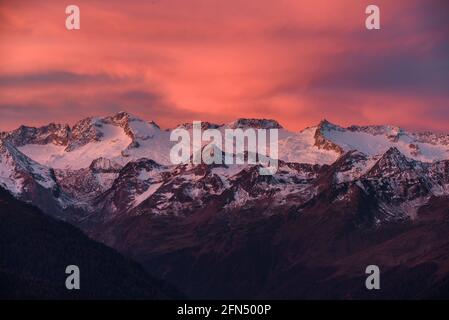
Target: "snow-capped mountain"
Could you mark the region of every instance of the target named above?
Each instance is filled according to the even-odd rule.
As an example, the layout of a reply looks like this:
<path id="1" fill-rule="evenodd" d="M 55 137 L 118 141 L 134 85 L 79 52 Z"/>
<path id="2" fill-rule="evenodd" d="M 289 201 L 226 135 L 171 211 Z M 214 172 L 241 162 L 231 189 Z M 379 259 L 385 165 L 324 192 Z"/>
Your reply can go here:
<path id="1" fill-rule="evenodd" d="M 3 135 L 1 147 L 1 172 L 0 181 L 5 188 L 25 198 L 30 197 L 33 188 L 24 185 L 23 180 L 31 181 L 54 195 L 54 203 L 63 210 L 70 208 L 85 211 L 87 215 L 112 218 L 124 214 L 188 214 L 218 199 L 224 211 L 266 202 L 271 209 L 288 203 L 302 206 L 322 193 L 323 182 L 336 190 L 332 201 L 345 201 L 351 188 L 358 188 L 379 200 L 379 212 L 396 217 L 414 217 L 418 208 L 426 203 L 432 195 L 448 195 L 447 160 L 449 156 L 449 136 L 429 133 L 410 133 L 394 126 L 354 126 L 343 128 L 324 120 L 316 126 L 297 132 L 286 131 L 276 120 L 258 119 L 241 119 L 222 125 L 203 122 L 202 129 L 214 128 L 220 130 L 242 128 L 279 129 L 279 170 L 274 176 L 262 177 L 257 172 L 257 165 L 171 165 L 169 159 L 170 150 L 174 143 L 170 138 L 170 130 L 163 130 L 153 122 L 148 122 L 121 111 L 113 116 L 82 119 L 73 126 L 53 124 L 39 128 L 22 127 Z M 191 131 L 191 124 L 177 126 Z M 329 175 L 330 167 L 334 172 Z"/>
<path id="2" fill-rule="evenodd" d="M 168 162 L 168 151 L 171 145 L 168 132 L 160 130 L 156 124 L 143 121 L 123 112 L 110 117 L 98 118 L 87 118 L 78 122 L 72 127 L 51 124 L 40 128 L 29 128 L 23 126 L 17 130 L 8 133 L 4 139 L 9 141 L 23 153 L 42 164 L 57 169 L 70 169 L 75 170 L 89 167 L 92 161 L 101 157 L 112 160 L 123 165 L 130 161 L 143 157 L 155 158 L 158 162 Z"/>
<path id="3" fill-rule="evenodd" d="M 42 165 L 31 159 L 16 149 L 10 142 L 0 140 L 0 187 L 4 188 L 17 198 L 23 201 L 29 202 L 39 206 L 42 210 L 60 218 L 62 212 L 72 200 L 63 193 L 60 188 L 53 169 Z"/>
<path id="4" fill-rule="evenodd" d="M 21 194 L 31 187 L 28 183 L 33 183 L 47 189 L 53 189 L 56 185 L 55 178 L 53 170 L 40 164 L 29 158 L 14 147 L 11 143 L 0 141 L 0 184 L 16 195 L 20 195 Z"/>
<path id="5" fill-rule="evenodd" d="M 102 118 L 89 118 L 81 120 L 71 128 L 67 125 L 52 124 L 39 128 L 33 128 L 22 126 L 18 129 L 8 133 L 3 137 L 25 154 L 41 164 L 60 169 L 74 169 L 87 168 L 93 160 L 101 157 L 113 160 L 123 165 L 138 158 L 149 158 L 161 164 L 170 164 L 168 153 L 174 142 L 170 141 L 170 130 L 162 130 L 153 122 L 147 122 L 125 112 L 120 112 L 115 115 Z M 250 128 L 279 129 L 279 159 L 289 162 L 319 164 L 331 164 L 345 151 L 357 150 L 369 156 L 384 154 L 390 147 L 395 147 L 408 157 L 425 162 L 448 159 L 449 155 L 449 135 L 427 133 L 410 133 L 394 126 L 354 126 L 343 128 L 323 120 L 319 125 L 305 129 L 299 132 L 292 132 L 285 129 L 275 120 L 259 119 L 239 119 L 228 124 L 220 125 L 203 122 L 202 129 Z M 186 123 L 178 127 L 191 129 L 191 123 Z"/>
<path id="6" fill-rule="evenodd" d="M 414 133 L 392 126 L 352 126 L 344 128 L 324 120 L 317 125 L 295 132 L 287 130 L 274 120 L 242 119 L 226 124 L 202 123 L 202 129 L 216 129 L 222 132 L 227 129 L 279 129 L 279 160 L 277 172 L 272 176 L 260 175 L 259 165 L 192 164 L 172 165 L 169 160 L 170 151 L 175 142 L 169 140 L 172 130 L 163 130 L 153 122 L 148 122 L 124 112 L 112 116 L 83 119 L 73 126 L 53 124 L 39 128 L 23 127 L 0 135 L 0 185 L 16 197 L 40 207 L 45 213 L 70 222 L 81 228 L 92 237 L 136 259 L 157 276 L 177 285 L 190 296 L 199 298 L 268 297 L 322 297 L 325 291 L 332 297 L 349 294 L 355 297 L 366 297 L 364 292 L 358 292 L 361 266 L 377 263 L 396 286 L 408 288 L 410 281 L 416 278 L 416 267 L 430 279 L 420 290 L 426 296 L 445 292 L 440 283 L 447 283 L 447 227 L 449 204 L 449 135 L 429 133 Z M 411 290 L 388 291 L 386 287 L 379 297 L 399 296 L 407 297 Z M 192 124 L 187 123 L 176 127 L 192 130 Z"/>
<path id="7" fill-rule="evenodd" d="M 397 127 L 387 126 L 367 126 L 363 127 L 357 126 L 352 126 L 346 129 L 343 129 L 337 126 L 332 125 L 327 122 L 322 122 L 319 128 L 322 136 L 341 148 L 346 151 L 351 150 L 357 150 L 371 156 L 382 154 L 392 147 L 396 148 L 407 157 L 424 162 L 431 162 L 448 159 L 449 153 L 449 135 L 435 134 L 429 132 L 421 133 L 409 133 Z"/>

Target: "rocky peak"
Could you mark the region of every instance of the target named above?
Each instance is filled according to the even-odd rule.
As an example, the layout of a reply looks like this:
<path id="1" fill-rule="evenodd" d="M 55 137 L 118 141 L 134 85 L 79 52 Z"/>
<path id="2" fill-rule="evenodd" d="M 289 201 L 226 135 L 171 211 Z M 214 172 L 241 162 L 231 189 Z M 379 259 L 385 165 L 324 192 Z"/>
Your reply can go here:
<path id="1" fill-rule="evenodd" d="M 151 159 L 143 158 L 137 160 L 136 161 L 130 162 L 123 167 L 120 171 L 120 175 L 125 175 L 130 173 L 134 174 L 139 171 L 143 170 L 147 171 L 151 171 L 157 169 L 163 168 L 164 167 Z"/>
<path id="2" fill-rule="evenodd" d="M 22 153 L 8 141 L 0 141 L 0 185 L 12 192 L 13 194 L 22 196 L 26 194 L 27 197 L 33 194 L 39 184 L 39 188 L 49 189 L 56 192 L 57 188 L 55 180 L 54 170 L 50 168 L 41 165 L 31 159 Z M 33 196 L 39 196 L 37 193 Z"/>
<path id="3" fill-rule="evenodd" d="M 112 172 L 117 172 L 121 167 L 120 165 L 116 163 L 109 159 L 102 157 L 101 157 L 92 161 L 91 165 L 88 167 L 94 172 L 99 172 L 103 173 Z"/>
<path id="4" fill-rule="evenodd" d="M 276 120 L 268 119 L 264 119 L 244 118 L 239 118 L 239 119 L 229 124 L 230 129 L 235 129 L 239 128 L 243 129 L 247 128 L 262 129 L 282 129 L 282 127 Z"/>
<path id="5" fill-rule="evenodd" d="M 21 126 L 17 129 L 9 133 L 4 133 L 4 138 L 8 139 L 13 145 L 17 146 L 22 146 L 28 144 L 37 144 L 42 145 L 50 143 L 57 145 L 67 145 L 69 139 L 70 133 L 70 127 L 66 124 L 64 125 L 51 123 L 48 125 L 36 128 L 35 127 Z"/>
<path id="6" fill-rule="evenodd" d="M 325 119 L 318 124 L 316 129 L 314 137 L 315 141 L 314 145 L 320 149 L 327 150 L 332 150 L 342 155 L 344 152 L 343 148 L 339 146 L 326 137 L 328 133 L 334 131 L 344 131 L 344 129 L 338 126 L 331 123 Z"/>
<path id="7" fill-rule="evenodd" d="M 334 124 L 330 122 L 326 119 L 324 119 L 320 121 L 317 127 L 317 130 L 322 131 L 331 131 L 333 130 L 338 131 L 344 131 L 344 129 L 339 126 Z"/>
<path id="8" fill-rule="evenodd" d="M 133 119 L 137 119 L 137 117 L 125 111 L 120 111 L 114 115 L 110 117 L 109 118 L 115 121 L 128 121 Z"/>
<path id="9" fill-rule="evenodd" d="M 396 174 L 411 170 L 417 171 L 422 163 L 408 158 L 404 155 L 395 147 L 391 147 L 385 152 L 371 169 L 368 173 L 369 176 L 388 175 Z"/>
<path id="10" fill-rule="evenodd" d="M 155 128 L 160 131 L 160 127 L 153 121 L 147 122 L 127 112 L 121 111 L 113 116 L 105 118 L 104 119 L 105 122 L 121 127 L 125 132 L 132 140 L 132 142 L 128 148 L 135 148 L 140 146 L 139 140 L 146 140 L 152 138 L 152 130 Z"/>
<path id="11" fill-rule="evenodd" d="M 66 149 L 66 151 L 70 151 L 94 141 L 99 141 L 103 135 L 100 129 L 98 128 L 102 128 L 102 124 L 100 120 L 95 118 L 90 117 L 82 120 L 76 123 L 73 127 L 71 133 L 70 140 Z"/>
<path id="12" fill-rule="evenodd" d="M 201 122 L 201 130 L 214 129 L 216 129 L 220 127 L 221 125 L 216 124 L 205 121 L 206 122 Z M 187 122 L 187 123 L 182 124 L 177 127 L 178 128 L 189 130 L 193 128 L 193 123 L 191 123 Z"/>
<path id="13" fill-rule="evenodd" d="M 390 147 L 384 154 L 381 158 L 378 163 L 393 164 L 395 164 L 402 165 L 408 164 L 412 161 L 409 161 L 407 157 L 403 154 L 395 147 Z"/>

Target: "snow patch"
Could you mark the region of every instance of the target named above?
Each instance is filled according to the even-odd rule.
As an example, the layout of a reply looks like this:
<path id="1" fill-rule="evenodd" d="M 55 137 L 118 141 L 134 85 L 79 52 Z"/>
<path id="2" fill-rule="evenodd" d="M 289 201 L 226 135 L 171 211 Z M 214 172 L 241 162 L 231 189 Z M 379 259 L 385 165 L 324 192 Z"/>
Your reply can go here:
<path id="1" fill-rule="evenodd" d="M 143 193 L 135 197 L 132 207 L 132 208 L 136 207 L 140 204 L 147 199 L 156 192 L 163 183 L 164 182 L 159 182 L 161 183 L 158 183 L 150 185 L 148 189 Z"/>
<path id="2" fill-rule="evenodd" d="M 34 160 L 44 165 L 58 169 L 66 169 L 75 170 L 88 167 L 94 160 L 102 157 L 111 159 L 116 158 L 121 158 L 121 153 L 132 141 L 130 137 L 126 135 L 122 128 L 108 124 L 103 124 L 101 128 L 104 137 L 99 141 L 94 141 L 80 147 L 72 151 L 67 152 L 63 146 L 58 146 L 51 144 L 41 145 L 30 144 L 17 148 L 23 153 Z"/>

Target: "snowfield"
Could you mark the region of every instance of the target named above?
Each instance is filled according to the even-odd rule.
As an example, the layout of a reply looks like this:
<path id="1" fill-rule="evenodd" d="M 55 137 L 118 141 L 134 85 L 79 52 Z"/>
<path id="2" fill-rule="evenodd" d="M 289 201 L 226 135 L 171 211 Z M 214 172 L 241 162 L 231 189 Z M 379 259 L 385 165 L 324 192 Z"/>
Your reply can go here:
<path id="1" fill-rule="evenodd" d="M 44 165 L 57 169 L 70 169 L 75 170 L 88 167 L 95 159 L 102 157 L 112 159 L 122 159 L 121 153 L 132 141 L 130 137 L 126 135 L 122 128 L 112 125 L 103 125 L 101 129 L 103 136 L 101 141 L 93 141 L 72 151 L 65 151 L 65 146 L 59 146 L 52 144 L 41 145 L 31 144 L 17 148 L 23 153 L 34 160 Z"/>
<path id="2" fill-rule="evenodd" d="M 407 132 L 403 132 L 399 129 L 393 130 L 386 130 L 385 134 L 373 134 L 361 131 L 337 130 L 338 129 L 330 130 L 328 129 L 323 132 L 324 136 L 336 144 L 342 147 L 345 151 L 356 150 L 370 156 L 375 156 L 383 154 L 392 147 L 396 147 L 401 152 L 408 157 L 424 162 L 431 162 L 448 159 L 449 157 L 449 150 L 448 145 L 440 144 L 436 141 L 433 143 L 428 143 L 418 142 L 414 136 Z M 385 126 L 387 129 L 391 126 Z"/>

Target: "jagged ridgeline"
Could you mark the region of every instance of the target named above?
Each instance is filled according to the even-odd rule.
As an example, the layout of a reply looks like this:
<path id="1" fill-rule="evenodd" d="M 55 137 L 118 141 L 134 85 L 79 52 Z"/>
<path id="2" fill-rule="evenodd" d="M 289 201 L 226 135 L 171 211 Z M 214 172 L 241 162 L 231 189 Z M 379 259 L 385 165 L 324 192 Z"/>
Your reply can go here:
<path id="1" fill-rule="evenodd" d="M 0 150 L 0 184 L 18 199 L 30 202 L 54 217 L 68 221 L 80 227 L 91 236 L 136 259 L 157 276 L 177 284 L 182 291 L 193 297 L 247 298 L 256 297 L 323 297 L 325 291 L 333 298 L 348 292 L 354 297 L 364 296 L 358 285 L 366 265 L 379 264 L 389 274 L 396 289 L 383 289 L 380 297 L 413 297 L 414 291 L 427 297 L 445 295 L 447 244 L 445 238 L 449 190 L 449 136 L 430 132 L 414 133 L 389 125 L 340 127 L 324 120 L 317 125 L 298 131 L 288 131 L 273 119 L 242 119 L 226 124 L 202 123 L 202 129 L 224 130 L 234 128 L 278 129 L 279 168 L 273 176 L 261 176 L 258 165 L 192 164 L 172 165 L 169 156 L 174 142 L 169 140 L 171 129 L 164 130 L 157 125 L 124 112 L 108 117 L 83 119 L 73 126 L 51 124 L 40 128 L 21 127 L 1 135 Z M 415 280 L 418 274 L 425 274 L 429 279 L 421 283 L 420 291 L 407 290 L 406 282 Z M 184 124 L 177 127 L 192 130 L 191 124 Z M 430 248 L 436 249 L 429 255 L 424 254 Z"/>

